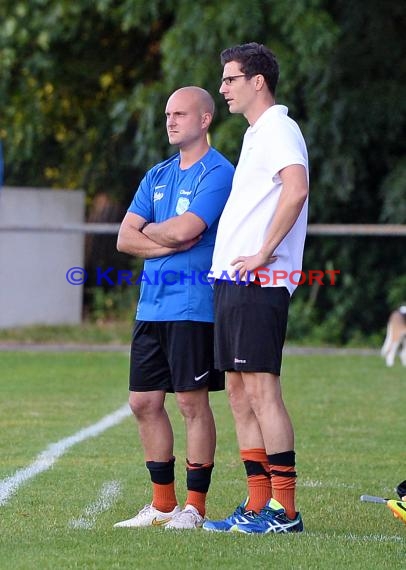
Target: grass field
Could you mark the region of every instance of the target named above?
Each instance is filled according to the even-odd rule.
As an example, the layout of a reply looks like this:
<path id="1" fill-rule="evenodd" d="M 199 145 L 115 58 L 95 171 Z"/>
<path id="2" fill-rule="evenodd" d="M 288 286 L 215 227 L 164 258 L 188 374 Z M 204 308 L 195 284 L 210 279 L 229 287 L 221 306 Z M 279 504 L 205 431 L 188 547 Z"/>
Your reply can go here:
<path id="1" fill-rule="evenodd" d="M 110 414 L 122 408 L 126 401 L 128 356 L 122 353 L 22 353 L 2 352 L 0 361 L 0 569 L 110 568 L 217 569 L 277 568 L 281 569 L 404 568 L 406 557 L 406 526 L 396 520 L 385 506 L 359 502 L 362 493 L 394 497 L 393 487 L 406 478 L 406 458 L 405 369 L 398 364 L 389 370 L 378 356 L 286 356 L 284 364 L 284 394 L 296 428 L 298 469 L 298 505 L 303 514 L 306 532 L 300 535 L 255 536 L 212 534 L 200 530 L 173 532 L 162 529 L 113 529 L 114 522 L 128 517 L 150 500 L 149 484 L 133 420 L 122 411 L 112 418 Z M 216 519 L 228 515 L 244 497 L 246 491 L 243 468 L 239 460 L 230 413 L 224 392 L 212 398 L 219 433 L 216 461 L 208 503 L 208 515 Z M 184 442 L 183 422 L 174 406 L 173 397 L 168 397 L 168 406 L 174 419 L 177 462 L 178 499 L 182 503 L 185 497 Z"/>

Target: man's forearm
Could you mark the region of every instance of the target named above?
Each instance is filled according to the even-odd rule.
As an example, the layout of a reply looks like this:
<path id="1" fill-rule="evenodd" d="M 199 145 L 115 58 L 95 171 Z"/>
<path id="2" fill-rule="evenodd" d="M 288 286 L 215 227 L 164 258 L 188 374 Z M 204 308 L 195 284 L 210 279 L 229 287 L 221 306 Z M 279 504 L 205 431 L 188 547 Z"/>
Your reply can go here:
<path id="1" fill-rule="evenodd" d="M 261 250 L 266 256 L 272 255 L 280 243 L 292 228 L 299 216 L 306 199 L 305 195 L 299 196 L 281 195 L 281 199 L 270 226 Z"/>
<path id="2" fill-rule="evenodd" d="M 279 172 L 283 185 L 276 209 L 272 220 L 269 226 L 266 238 L 259 253 L 267 258 L 273 255 L 276 249 L 284 238 L 292 228 L 300 214 L 308 196 L 308 181 L 305 167 L 299 164 L 287 166 Z"/>
<path id="3" fill-rule="evenodd" d="M 133 229 L 130 231 L 124 231 L 120 232 L 117 245 L 119 251 L 130 255 L 148 259 L 156 258 L 171 255 L 179 250 L 175 247 L 166 247 L 157 243 L 139 231 Z"/>
<path id="4" fill-rule="evenodd" d="M 173 234 L 169 233 L 165 227 L 165 222 L 161 223 L 148 223 L 142 231 L 144 235 L 157 244 L 163 247 L 175 247 L 180 244 Z"/>
<path id="5" fill-rule="evenodd" d="M 186 241 L 184 236 L 180 234 L 178 220 L 176 219 L 170 219 L 160 223 L 148 223 L 143 230 L 143 234 L 158 244 L 164 247 L 176 247 L 181 245 Z"/>
<path id="6" fill-rule="evenodd" d="M 148 237 L 156 243 L 162 246 L 172 248 L 182 248 L 190 242 L 198 241 L 203 233 L 206 229 L 206 224 L 200 217 L 190 212 L 186 212 L 181 215 L 173 217 L 159 223 L 149 223 L 144 226 L 142 230 L 143 234 Z"/>

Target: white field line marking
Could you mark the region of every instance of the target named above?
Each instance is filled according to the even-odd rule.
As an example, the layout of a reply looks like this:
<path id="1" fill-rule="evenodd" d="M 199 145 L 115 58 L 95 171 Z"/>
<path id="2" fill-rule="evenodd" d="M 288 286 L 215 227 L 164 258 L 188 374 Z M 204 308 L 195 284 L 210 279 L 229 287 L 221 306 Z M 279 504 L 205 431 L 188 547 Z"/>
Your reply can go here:
<path id="1" fill-rule="evenodd" d="M 69 524 L 70 527 L 76 529 L 93 529 L 97 516 L 98 515 L 107 510 L 112 506 L 120 494 L 120 481 L 112 481 L 103 484 L 99 496 L 96 501 L 85 508 L 83 516 L 77 519 L 72 519 Z"/>
<path id="2" fill-rule="evenodd" d="M 403 542 L 402 537 L 398 536 L 388 536 L 380 534 L 376 535 L 361 535 L 349 534 L 347 535 L 343 535 L 343 538 L 347 540 L 351 540 L 363 542 Z"/>
<path id="3" fill-rule="evenodd" d="M 381 534 L 371 535 L 357 535 L 353 533 L 343 534 L 334 533 L 330 534 L 326 533 L 318 533 L 309 531 L 308 533 L 306 530 L 306 536 L 310 536 L 311 538 L 331 541 L 332 539 L 337 540 L 351 541 L 364 542 L 399 542 L 403 543 L 404 539 L 400 536 L 393 535 L 391 536 Z"/>
<path id="4" fill-rule="evenodd" d="M 34 461 L 26 467 L 18 470 L 12 475 L 0 481 L 0 506 L 4 505 L 8 500 L 18 489 L 23 484 L 30 479 L 47 470 L 71 447 L 89 438 L 97 436 L 111 427 L 115 426 L 131 414 L 128 404 L 126 404 L 114 412 L 104 417 L 96 423 L 86 428 L 82 429 L 74 434 L 48 446 L 44 451 L 40 453 Z"/>
<path id="5" fill-rule="evenodd" d="M 355 489 L 357 485 L 333 481 L 329 482 L 317 480 L 304 479 L 304 480 L 298 482 L 298 486 L 314 488 L 324 487 L 325 488 L 336 488 Z"/>

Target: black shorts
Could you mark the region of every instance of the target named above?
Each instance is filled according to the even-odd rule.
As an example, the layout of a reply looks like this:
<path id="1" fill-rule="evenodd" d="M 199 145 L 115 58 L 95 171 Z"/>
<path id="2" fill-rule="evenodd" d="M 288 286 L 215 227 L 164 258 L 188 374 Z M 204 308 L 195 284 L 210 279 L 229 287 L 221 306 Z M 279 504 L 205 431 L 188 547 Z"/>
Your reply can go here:
<path id="1" fill-rule="evenodd" d="M 217 280 L 214 285 L 215 319 L 215 367 L 222 371 L 268 372 L 279 376 L 282 362 L 282 351 L 285 339 L 290 298 L 288 290 L 284 287 L 265 287 L 252 283 L 248 286 L 235 284 L 234 282 Z"/>
<path id="2" fill-rule="evenodd" d="M 155 322 L 143 321 L 136 321 L 133 334 L 130 357 L 130 378 L 129 387 L 130 391 L 141 392 L 160 390 L 168 392 L 181 392 L 199 389 L 207 386 L 210 391 L 223 390 L 225 385 L 225 374 L 214 369 L 214 354 L 213 323 L 186 321 Z"/>

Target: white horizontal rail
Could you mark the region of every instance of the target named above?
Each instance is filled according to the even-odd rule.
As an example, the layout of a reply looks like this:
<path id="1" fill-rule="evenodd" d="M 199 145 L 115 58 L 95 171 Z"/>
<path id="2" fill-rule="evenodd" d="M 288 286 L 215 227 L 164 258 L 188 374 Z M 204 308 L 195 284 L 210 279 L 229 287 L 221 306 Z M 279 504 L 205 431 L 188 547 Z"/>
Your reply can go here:
<path id="1" fill-rule="evenodd" d="M 308 227 L 308 235 L 355 236 L 386 236 L 391 237 L 406 236 L 406 225 L 396 224 L 310 224 Z M 82 224 L 70 224 L 44 225 L 40 226 L 32 225 L 24 225 L 6 224 L 0 225 L 0 232 L 24 232 L 47 233 L 70 233 L 93 234 L 117 235 L 120 225 L 115 223 L 86 223 Z"/>
<path id="2" fill-rule="evenodd" d="M 121 224 L 101 223 L 85 223 L 83 224 L 73 224 L 43 225 L 39 226 L 33 225 L 15 225 L 17 224 L 9 225 L 0 225 L 0 232 L 25 232 L 48 233 L 71 233 L 94 234 L 113 234 L 117 235 L 120 225 Z"/>
<path id="3" fill-rule="evenodd" d="M 308 227 L 308 235 L 314 235 L 359 236 L 406 236 L 406 225 L 396 224 L 310 224 Z"/>

